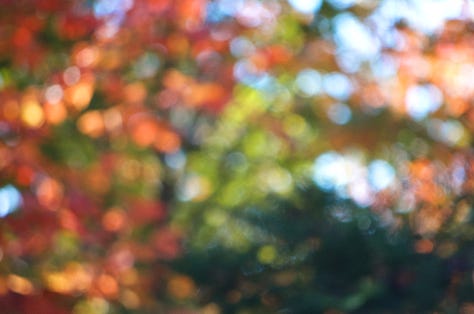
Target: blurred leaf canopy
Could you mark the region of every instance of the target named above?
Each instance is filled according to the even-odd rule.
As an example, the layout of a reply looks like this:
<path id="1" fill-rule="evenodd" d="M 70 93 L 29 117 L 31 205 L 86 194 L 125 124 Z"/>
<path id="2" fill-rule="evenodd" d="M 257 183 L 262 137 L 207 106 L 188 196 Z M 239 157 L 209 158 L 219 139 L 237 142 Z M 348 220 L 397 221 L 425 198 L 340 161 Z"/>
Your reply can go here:
<path id="1" fill-rule="evenodd" d="M 474 123 L 473 8 L 470 0 L 181 0 L 104 0 L 82 1 L 38 0 L 0 0 L 0 231 L 0 305 L 9 313 L 98 314 L 133 313 L 209 314 L 232 313 L 472 313 L 474 309 L 474 234 L 472 208 L 474 177 L 471 143 Z"/>

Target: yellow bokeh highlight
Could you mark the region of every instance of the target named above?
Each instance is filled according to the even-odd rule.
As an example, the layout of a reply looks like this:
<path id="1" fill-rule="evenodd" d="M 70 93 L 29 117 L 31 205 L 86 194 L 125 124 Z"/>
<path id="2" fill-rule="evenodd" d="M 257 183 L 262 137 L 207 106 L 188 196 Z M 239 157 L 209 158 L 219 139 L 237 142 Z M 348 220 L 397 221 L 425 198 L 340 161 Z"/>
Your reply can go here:
<path id="1" fill-rule="evenodd" d="M 126 181 L 133 181 L 137 180 L 140 176 L 142 172 L 142 166 L 138 160 L 130 158 L 123 158 L 125 159 L 120 162 L 120 166 L 118 170 L 118 174 L 120 178 Z"/>
<path id="2" fill-rule="evenodd" d="M 93 298 L 88 300 L 87 300 L 77 303 L 73 310 L 73 314 L 105 314 L 109 312 L 110 307 L 109 303 L 105 300 L 101 298 Z"/>
<path id="3" fill-rule="evenodd" d="M 56 271 L 48 272 L 44 273 L 43 278 L 46 287 L 50 290 L 57 293 L 64 294 L 69 294 L 87 291 L 91 285 L 92 281 L 92 271 L 85 266 L 74 262 L 72 262 L 67 264 L 67 265 L 63 271 Z"/>
<path id="4" fill-rule="evenodd" d="M 100 52 L 100 59 L 99 66 L 106 70 L 112 70 L 117 68 L 121 65 L 124 60 L 124 53 L 120 50 L 122 49 L 105 49 L 101 51 Z"/>
<path id="5" fill-rule="evenodd" d="M 295 114 L 290 114 L 283 120 L 285 132 L 291 136 L 295 137 L 299 137 L 303 135 L 307 128 L 307 125 L 305 119 L 299 115 Z"/>
<path id="6" fill-rule="evenodd" d="M 79 118 L 77 122 L 77 126 L 80 132 L 93 138 L 97 138 L 104 134 L 105 129 L 104 120 L 102 115 L 100 111 L 96 110 L 93 110 L 86 112 Z"/>
<path id="7" fill-rule="evenodd" d="M 191 297 L 195 293 L 196 289 L 195 285 L 192 279 L 186 276 L 178 275 L 171 278 L 168 283 L 167 289 L 169 294 L 178 299 L 185 299 Z"/>
<path id="8" fill-rule="evenodd" d="M 212 226 L 218 227 L 222 225 L 226 222 L 228 218 L 226 214 L 224 212 L 217 210 L 213 210 L 215 211 L 208 211 L 204 213 L 204 218 L 207 224 L 208 224 Z"/>
<path id="9" fill-rule="evenodd" d="M 206 199 L 212 192 L 212 184 L 210 180 L 206 177 L 198 176 L 191 176 L 185 183 L 183 195 L 185 199 L 196 201 L 202 201 Z"/>
<path id="10" fill-rule="evenodd" d="M 34 288 L 31 282 L 25 278 L 20 276 L 11 274 L 7 278 L 7 285 L 10 290 L 16 293 L 23 295 L 30 295 L 34 292 Z"/>
<path id="11" fill-rule="evenodd" d="M 210 303 L 208 304 L 202 308 L 201 313 L 202 314 L 220 314 L 222 313 L 220 308 L 217 304 L 213 303 Z"/>
<path id="12" fill-rule="evenodd" d="M 61 272 L 54 272 L 47 274 L 45 277 L 45 281 L 47 286 L 51 291 L 62 294 L 68 294 L 72 292 L 73 290 L 73 284 L 65 273 Z"/>
<path id="13" fill-rule="evenodd" d="M 189 43 L 186 37 L 181 34 L 177 33 L 175 33 L 168 36 L 166 44 L 168 49 L 172 55 L 181 55 L 185 53 L 189 48 Z"/>
<path id="14" fill-rule="evenodd" d="M 126 289 L 122 292 L 120 300 L 122 304 L 126 307 L 130 309 L 134 309 L 139 307 L 141 303 L 139 295 L 133 291 L 129 289 Z"/>
<path id="15" fill-rule="evenodd" d="M 31 128 L 38 128 L 44 123 L 45 119 L 45 115 L 43 109 L 39 103 L 35 100 L 27 100 L 21 104 L 21 119 L 25 125 Z"/>
<path id="16" fill-rule="evenodd" d="M 275 260 L 277 256 L 277 252 L 274 246 L 272 245 L 265 245 L 258 250 L 257 257 L 259 261 L 263 264 L 270 264 Z"/>
<path id="17" fill-rule="evenodd" d="M 66 119 L 68 114 L 66 108 L 62 102 L 60 102 L 55 104 L 47 103 L 44 106 L 45 116 L 48 123 L 56 125 L 56 124 L 60 124 L 62 122 Z"/>
<path id="18" fill-rule="evenodd" d="M 139 275 L 136 269 L 132 268 L 129 268 L 120 273 L 119 280 L 121 284 L 127 286 L 131 286 L 137 284 L 139 280 Z"/>
<path id="19" fill-rule="evenodd" d="M 86 108 L 89 104 L 92 98 L 94 91 L 94 77 L 90 75 L 84 75 L 81 81 L 80 81 L 75 85 L 73 85 L 67 88 L 64 93 L 64 97 L 65 101 L 77 110 L 82 110 Z"/>
<path id="20" fill-rule="evenodd" d="M 76 50 L 73 56 L 75 62 L 78 66 L 83 67 L 90 67 L 95 66 L 100 58 L 100 51 L 97 47 L 91 46 L 84 46 L 80 47 L 80 45 L 74 49 Z"/>
<path id="21" fill-rule="evenodd" d="M 119 131 L 122 126 L 123 121 L 122 120 L 122 116 L 119 110 L 115 108 L 111 108 L 106 110 L 103 112 L 103 121 L 105 129 L 109 132 L 114 132 Z"/>

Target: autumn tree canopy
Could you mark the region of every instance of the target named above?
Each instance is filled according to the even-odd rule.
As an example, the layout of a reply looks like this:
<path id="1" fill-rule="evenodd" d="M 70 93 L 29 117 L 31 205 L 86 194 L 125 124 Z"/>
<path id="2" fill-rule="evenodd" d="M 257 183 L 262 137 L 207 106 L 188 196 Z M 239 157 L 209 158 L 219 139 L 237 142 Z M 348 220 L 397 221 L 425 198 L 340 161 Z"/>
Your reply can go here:
<path id="1" fill-rule="evenodd" d="M 473 129 L 474 28 L 471 1 L 455 0 L 91 0 L 0 0 L 0 307 L 9 313 L 103 314 L 128 313 L 470 313 L 474 312 L 474 245 L 472 205 L 474 182 L 474 155 L 471 148 Z"/>

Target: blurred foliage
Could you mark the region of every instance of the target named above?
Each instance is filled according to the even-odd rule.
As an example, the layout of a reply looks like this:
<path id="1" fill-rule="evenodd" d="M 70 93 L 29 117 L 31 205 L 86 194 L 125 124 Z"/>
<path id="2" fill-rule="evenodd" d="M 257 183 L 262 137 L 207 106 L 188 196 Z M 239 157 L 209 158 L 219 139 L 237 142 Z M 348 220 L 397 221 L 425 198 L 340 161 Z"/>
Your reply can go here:
<path id="1" fill-rule="evenodd" d="M 472 208 L 474 180 L 472 148 L 474 79 L 473 18 L 470 1 L 368 0 L 236 0 L 105 0 L 83 1 L 37 0 L 0 0 L 0 249 L 0 307 L 7 313 L 98 314 L 131 313 L 211 314 L 230 313 L 474 313 L 474 234 Z"/>
<path id="2" fill-rule="evenodd" d="M 249 208 L 241 208 L 222 221 L 217 232 L 209 232 L 219 242 L 221 233 L 236 242 L 219 244 L 210 241 L 203 247 L 195 245 L 199 237 L 190 239 L 186 255 L 174 262 L 175 269 L 194 278 L 199 285 L 198 298 L 204 304 L 217 304 L 223 313 L 347 313 L 423 313 L 436 310 L 446 313 L 457 313 L 461 311 L 460 305 L 471 302 L 474 288 L 471 280 L 473 245 L 472 241 L 457 241 L 457 252 L 445 255 L 452 240 L 442 237 L 443 245 L 439 247 L 438 252 L 420 253 L 420 247 L 426 243 L 405 226 L 395 230 L 387 227 L 382 220 L 366 209 L 362 209 L 347 201 L 335 199 L 333 195 L 322 192 L 310 184 L 300 184 L 289 198 L 271 194 L 257 206 Z M 237 241 L 243 236 L 248 243 L 243 249 Z M 455 284 L 452 280 L 455 276 L 459 279 Z"/>

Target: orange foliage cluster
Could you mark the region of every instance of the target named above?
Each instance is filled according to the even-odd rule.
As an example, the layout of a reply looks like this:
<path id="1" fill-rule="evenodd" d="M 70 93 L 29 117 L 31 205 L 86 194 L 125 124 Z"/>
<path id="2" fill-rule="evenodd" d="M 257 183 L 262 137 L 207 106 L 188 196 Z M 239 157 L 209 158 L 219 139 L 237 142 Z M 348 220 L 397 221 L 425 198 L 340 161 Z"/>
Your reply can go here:
<path id="1" fill-rule="evenodd" d="M 399 41 L 396 48 L 386 51 L 398 64 L 398 73 L 390 82 L 379 84 L 380 94 L 384 95 L 384 103 L 390 105 L 395 112 L 406 114 L 405 100 L 408 88 L 418 84 L 431 83 L 442 91 L 443 100 L 443 107 L 435 114 L 440 117 L 451 117 L 455 118 L 466 117 L 472 122 L 472 113 L 470 101 L 474 95 L 474 91 L 471 82 L 474 74 L 472 63 L 474 59 L 474 50 L 471 44 L 473 37 L 472 22 L 461 20 L 449 20 L 439 34 L 429 41 L 426 35 L 403 26 L 398 29 Z M 379 106 L 376 101 L 373 106 Z"/>
<path id="2" fill-rule="evenodd" d="M 448 20 L 442 29 L 430 37 L 409 27 L 401 25 L 395 29 L 395 45 L 382 49 L 380 59 L 389 58 L 394 74 L 381 79 L 365 71 L 347 74 L 356 88 L 347 102 L 355 112 L 374 113 L 384 112 L 390 115 L 390 121 L 380 118 L 381 124 L 368 125 L 364 119 L 340 128 L 329 128 L 323 132 L 330 138 L 332 148 L 341 151 L 352 146 L 361 146 L 370 151 L 378 149 L 397 152 L 402 146 L 407 151 L 390 156 L 390 160 L 398 169 L 400 177 L 396 185 L 386 190 L 378 192 L 372 206 L 382 219 L 396 225 L 401 221 L 398 216 L 393 214 L 393 208 L 407 216 L 412 229 L 423 238 L 415 244 L 415 250 L 420 253 L 436 252 L 440 255 L 452 254 L 457 249 L 446 249 L 446 242 L 436 242 L 436 235 L 452 228 L 457 228 L 465 224 L 471 211 L 472 194 L 474 190 L 472 152 L 470 145 L 474 128 L 473 86 L 474 72 L 473 24 L 471 20 Z M 302 64 L 312 66 L 321 71 L 341 71 L 335 63 L 333 46 L 325 41 L 308 41 L 299 60 Z M 436 99 L 439 103 L 420 117 L 410 112 L 408 97 L 409 90 L 417 86 L 429 86 L 423 97 Z M 318 95 L 316 114 L 322 116 L 320 110 L 335 101 Z M 411 143 L 407 144 L 404 137 L 408 132 Z M 424 105 L 417 103 L 415 109 Z M 426 99 L 416 99 L 420 103 Z"/>
<path id="3" fill-rule="evenodd" d="M 156 261 L 174 259 L 181 254 L 181 232 L 174 227 L 166 227 L 167 205 L 159 198 L 159 186 L 163 178 L 159 158 L 153 157 L 150 162 L 140 163 L 133 154 L 141 154 L 150 148 L 158 155 L 175 153 L 182 147 L 183 136 L 168 120 L 169 110 L 181 106 L 218 113 L 230 97 L 232 65 L 218 56 L 218 64 L 211 64 L 206 55 L 218 55 L 228 49 L 226 42 L 212 37 L 203 20 L 206 1 L 192 1 L 140 0 L 126 11 L 120 24 L 113 26 L 106 19 L 96 18 L 86 2 L 31 0 L 8 4 L 8 10 L 0 12 L 0 59 L 9 61 L 11 71 L 0 89 L 0 161 L 1 183 L 8 182 L 20 189 L 22 196 L 21 212 L 2 218 L 0 235 L 1 263 L 9 266 L 0 272 L 0 300 L 7 310 L 16 297 L 33 308 L 24 313 L 67 313 L 74 300 L 114 300 L 129 308 L 138 308 L 147 303 L 151 287 L 168 275 L 165 271 L 149 276 L 150 269 L 137 270 L 136 265 L 145 261 L 152 266 Z M 57 160 L 44 153 L 45 147 L 60 139 L 73 145 L 81 135 L 93 144 L 93 156 L 86 162 L 81 162 L 83 151 L 69 152 L 71 159 Z M 176 277 L 170 281 L 168 294 L 179 299 L 191 297 L 195 288 L 188 278 Z M 198 80 L 178 68 L 187 62 L 193 62 L 202 79 Z M 64 308 L 51 302 L 58 294 L 65 297 Z M 72 127 L 71 135 L 58 134 L 65 124 Z M 22 274 L 21 263 L 27 263 L 33 275 Z M 128 192 L 125 187 L 134 184 L 145 192 Z M 20 75 L 27 75 L 26 86 L 18 84 Z"/>

